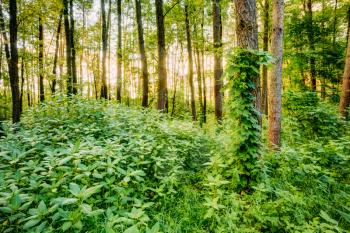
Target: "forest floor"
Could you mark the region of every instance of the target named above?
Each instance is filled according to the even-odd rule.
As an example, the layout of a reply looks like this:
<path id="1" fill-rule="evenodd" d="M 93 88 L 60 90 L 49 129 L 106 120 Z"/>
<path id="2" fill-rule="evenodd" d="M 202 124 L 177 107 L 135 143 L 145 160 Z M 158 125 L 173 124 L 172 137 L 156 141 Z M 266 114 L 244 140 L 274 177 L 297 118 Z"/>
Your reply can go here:
<path id="1" fill-rule="evenodd" d="M 190 121 L 171 119 L 154 111 L 99 101 L 84 100 L 77 97 L 70 99 L 61 97 L 25 112 L 21 125 L 15 128 L 9 124 L 4 124 L 6 135 L 0 141 L 0 232 L 123 232 L 128 233 L 145 232 L 150 233 L 165 232 L 349 232 L 350 226 L 350 126 L 336 117 L 332 110 L 325 111 L 326 106 L 320 104 L 311 111 L 295 107 L 294 114 L 288 114 L 283 123 L 283 135 L 284 145 L 279 152 L 270 153 L 262 146 L 262 155 L 258 165 L 261 172 L 260 180 L 247 193 L 239 189 L 239 164 L 235 164 L 232 146 L 239 141 L 229 123 L 225 124 L 217 131 L 212 123 L 201 128 Z M 290 95 L 293 102 L 298 100 L 298 95 Z"/>

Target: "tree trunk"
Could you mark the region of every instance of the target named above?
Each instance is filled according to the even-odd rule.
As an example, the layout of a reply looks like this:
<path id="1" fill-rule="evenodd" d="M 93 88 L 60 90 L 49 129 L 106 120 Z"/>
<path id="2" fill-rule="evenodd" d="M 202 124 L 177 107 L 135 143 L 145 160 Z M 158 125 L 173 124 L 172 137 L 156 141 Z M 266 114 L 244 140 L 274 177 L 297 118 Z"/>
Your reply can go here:
<path id="1" fill-rule="evenodd" d="M 117 101 L 120 102 L 121 102 L 121 98 L 122 82 L 122 29 L 121 20 L 122 22 L 121 16 L 122 18 L 121 11 L 121 0 L 117 0 L 117 8 L 118 20 L 117 18 L 118 24 L 118 32 L 117 51 Z"/>
<path id="2" fill-rule="evenodd" d="M 190 92 L 191 98 L 191 102 L 192 118 L 195 122 L 197 119 L 196 111 L 195 100 L 194 86 L 193 77 L 193 60 L 192 47 L 192 43 L 190 29 L 190 25 L 188 11 L 188 6 L 186 3 L 185 8 L 185 22 L 186 30 L 187 48 L 188 56 L 189 80 Z"/>
<path id="3" fill-rule="evenodd" d="M 263 12 L 263 48 L 264 52 L 269 50 L 269 12 L 270 8 L 269 3 L 270 0 L 265 0 Z M 267 114 L 268 112 L 268 83 L 268 73 L 267 66 L 265 65 L 263 66 L 262 79 L 262 86 L 261 109 L 262 113 Z"/>
<path id="4" fill-rule="evenodd" d="M 256 0 L 236 0 L 235 3 L 236 12 L 237 16 L 236 21 L 236 26 L 237 46 L 246 49 L 258 50 L 258 35 L 256 19 Z M 256 108 L 259 113 L 258 121 L 261 126 L 261 117 L 260 112 L 261 106 L 260 83 L 260 79 L 258 74 L 256 77 L 252 77 L 254 81 L 255 85 L 255 89 L 254 94 L 255 97 L 254 104 Z M 256 68 L 259 69 L 259 67 Z"/>
<path id="5" fill-rule="evenodd" d="M 100 98 L 108 99 L 106 76 L 106 66 L 107 46 L 108 38 L 107 32 L 108 34 L 107 27 L 106 13 L 105 8 L 105 0 L 101 0 L 101 4 L 102 20 L 102 76 L 101 93 Z"/>
<path id="6" fill-rule="evenodd" d="M 77 78 L 76 59 L 76 54 L 74 37 L 75 31 L 74 15 L 73 6 L 73 0 L 70 0 L 70 30 L 71 56 L 72 62 L 71 60 L 72 68 L 72 72 L 73 90 L 73 94 L 77 94 Z"/>
<path id="7" fill-rule="evenodd" d="M 269 78 L 268 96 L 269 102 L 268 106 L 269 128 L 269 145 L 271 149 L 275 149 L 280 147 L 281 142 L 280 138 L 281 128 L 281 112 L 282 106 L 281 107 L 282 78 L 282 74 L 283 52 L 283 29 L 284 7 L 284 0 L 273 0 L 273 21 L 272 42 L 271 49 L 272 55 L 276 58 L 275 63 L 271 71 L 270 80 Z"/>
<path id="8" fill-rule="evenodd" d="M 62 14 L 60 14 L 58 24 L 56 35 L 56 41 L 55 50 L 53 66 L 53 78 L 51 86 L 51 93 L 54 95 L 56 91 L 57 77 L 57 66 L 58 56 L 60 40 L 61 28 Z"/>
<path id="9" fill-rule="evenodd" d="M 43 26 L 41 17 L 39 17 L 39 37 L 38 35 L 39 43 L 39 53 L 38 57 L 39 71 L 39 98 L 40 102 L 44 102 L 45 101 L 44 86 L 44 69 L 43 65 L 44 49 Z"/>
<path id="10" fill-rule="evenodd" d="M 23 102 L 24 88 L 25 76 L 24 78 L 25 72 L 25 63 L 24 59 L 26 51 L 26 46 L 24 38 L 22 41 L 22 50 L 23 50 L 21 58 L 21 77 L 20 94 L 20 107 L 21 107 L 20 111 L 23 112 Z"/>
<path id="11" fill-rule="evenodd" d="M 311 52 L 314 52 L 315 50 L 314 32 L 313 27 L 313 17 L 312 4 L 312 0 L 307 0 L 307 10 L 306 14 L 308 35 L 309 44 Z M 312 55 L 310 55 L 310 73 L 312 90 L 315 91 L 316 91 L 317 87 L 316 76 L 316 61 L 314 56 Z"/>
<path id="12" fill-rule="evenodd" d="M 73 94 L 73 88 L 72 69 L 72 64 L 71 49 L 71 45 L 70 41 L 71 37 L 70 34 L 71 32 L 69 22 L 69 21 L 68 0 L 63 0 L 64 6 L 64 21 L 65 29 L 66 49 L 66 53 L 67 73 L 67 93 L 69 96 Z"/>
<path id="13" fill-rule="evenodd" d="M 339 110 L 342 116 L 347 119 L 348 117 L 348 110 L 350 102 L 350 44 L 348 40 L 347 46 L 347 50 L 346 54 L 344 71 L 343 76 L 343 80 L 341 97 L 339 106 Z M 350 38 L 350 22 L 348 25 L 348 38 Z"/>
<path id="14" fill-rule="evenodd" d="M 148 69 L 147 58 L 145 50 L 145 45 L 143 31 L 141 5 L 141 0 L 135 0 L 136 10 L 136 14 L 138 30 L 139 48 L 141 57 L 142 75 L 143 86 L 142 90 L 142 106 L 144 107 L 148 107 L 148 98 L 149 86 L 148 73 Z"/>
<path id="15" fill-rule="evenodd" d="M 156 10 L 157 31 L 158 45 L 158 100 L 158 110 L 163 111 L 167 110 L 166 109 L 167 95 L 167 81 L 166 58 L 165 35 L 164 23 L 163 8 L 163 0 L 155 0 Z"/>
<path id="16" fill-rule="evenodd" d="M 17 38 L 17 1 L 15 0 L 10 0 L 9 3 L 10 26 L 10 67 L 9 72 L 11 89 L 12 99 L 12 117 L 13 123 L 16 123 L 20 121 L 21 112 L 20 99 L 19 86 L 18 65 L 18 61 Z"/>
<path id="17" fill-rule="evenodd" d="M 222 106 L 223 102 L 222 81 L 223 68 L 222 65 L 222 26 L 221 11 L 220 0 L 212 0 L 213 14 L 213 36 L 214 42 L 213 40 L 214 46 L 214 79 L 215 85 L 214 83 L 215 106 L 215 114 L 216 118 L 219 123 L 222 121 Z"/>

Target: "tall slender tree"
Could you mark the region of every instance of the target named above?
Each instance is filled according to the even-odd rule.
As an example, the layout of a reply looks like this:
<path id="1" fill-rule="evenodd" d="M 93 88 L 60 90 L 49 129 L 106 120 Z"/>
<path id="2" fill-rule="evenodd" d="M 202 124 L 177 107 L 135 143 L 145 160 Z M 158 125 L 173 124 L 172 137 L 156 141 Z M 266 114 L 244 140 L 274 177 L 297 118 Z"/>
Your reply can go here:
<path id="1" fill-rule="evenodd" d="M 213 14 L 213 26 L 214 60 L 214 79 L 215 85 L 214 83 L 215 106 L 215 115 L 219 123 L 222 121 L 222 106 L 223 102 L 222 81 L 223 68 L 222 65 L 222 22 L 221 11 L 220 0 L 212 0 Z"/>
<path id="2" fill-rule="evenodd" d="M 157 29 L 158 47 L 158 110 L 162 111 L 166 110 L 167 96 L 167 81 L 166 58 L 165 35 L 164 21 L 163 8 L 163 0 L 155 0 L 156 12 Z"/>
<path id="3" fill-rule="evenodd" d="M 63 8 L 64 20 L 65 32 L 66 52 L 66 56 L 67 76 L 67 91 L 68 95 L 72 95 L 73 93 L 73 86 L 72 69 L 72 65 L 71 46 L 70 40 L 71 38 L 70 33 L 71 33 L 70 29 L 69 16 L 68 4 L 68 0 L 63 0 Z"/>
<path id="4" fill-rule="evenodd" d="M 19 85 L 18 64 L 18 60 L 17 37 L 17 1 L 15 0 L 9 0 L 9 14 L 10 18 L 9 22 L 10 26 L 10 59 L 9 72 L 11 89 L 12 99 L 12 120 L 14 124 L 20 121 L 21 114 L 20 97 Z"/>
<path id="5" fill-rule="evenodd" d="M 117 99 L 120 103 L 121 102 L 121 98 L 122 82 L 122 24 L 121 26 L 122 19 L 121 4 L 121 0 L 117 0 L 117 18 L 118 16 L 117 22 L 118 32 L 117 51 Z"/>
<path id="6" fill-rule="evenodd" d="M 101 5 L 102 25 L 102 76 L 101 93 L 100 97 L 106 99 L 108 98 L 107 84 L 106 79 L 107 72 L 106 67 L 107 48 L 108 44 L 108 34 L 107 23 L 105 7 L 105 0 L 101 0 Z"/>
<path id="7" fill-rule="evenodd" d="M 74 39 L 75 35 L 75 31 L 74 12 L 73 8 L 74 10 L 73 0 L 70 0 L 70 13 L 69 11 L 70 19 L 70 42 L 71 56 L 72 74 L 73 89 L 73 94 L 77 94 L 77 77 L 76 60 L 76 56 L 75 41 Z"/>
<path id="8" fill-rule="evenodd" d="M 271 50 L 272 54 L 275 58 L 275 63 L 271 71 L 271 74 L 269 79 L 268 96 L 269 103 L 268 106 L 269 130 L 269 144 L 271 149 L 275 149 L 279 147 L 281 143 L 280 137 L 281 127 L 281 112 L 282 106 L 281 102 L 282 82 L 282 73 L 283 51 L 283 29 L 284 7 L 284 0 L 273 0 L 272 9 L 273 7 L 272 37 Z"/>
<path id="9" fill-rule="evenodd" d="M 189 72 L 188 74 L 190 90 L 191 98 L 191 102 L 192 118 L 195 122 L 197 119 L 196 111 L 195 98 L 194 88 L 193 75 L 193 60 L 192 45 L 190 23 L 189 19 L 188 6 L 186 2 L 185 7 L 185 16 L 186 36 L 187 43 L 188 61 L 188 68 Z"/>
<path id="10" fill-rule="evenodd" d="M 38 56 L 39 72 L 39 98 L 40 102 L 44 102 L 45 101 L 44 86 L 44 66 L 43 62 L 44 56 L 44 36 L 43 27 L 42 18 L 40 15 L 39 20 L 39 34 L 38 38 L 39 42 L 39 52 Z"/>
<path id="11" fill-rule="evenodd" d="M 270 18 L 269 20 L 270 4 L 270 0 L 266 0 L 264 1 L 263 12 L 263 50 L 268 52 L 269 48 L 269 30 L 270 32 L 269 24 Z M 268 72 L 267 67 L 265 64 L 262 69 L 262 86 L 261 95 L 262 93 L 261 102 L 261 109 L 264 114 L 268 114 L 268 83 Z"/>
<path id="12" fill-rule="evenodd" d="M 339 110 L 341 114 L 344 118 L 348 118 L 349 116 L 349 110 L 348 110 L 350 102 L 350 41 L 349 43 L 350 37 L 350 18 L 349 16 L 348 31 L 348 36 L 347 49 L 346 54 L 344 71 L 343 76 L 343 80 L 341 96 L 339 107 Z"/>
<path id="13" fill-rule="evenodd" d="M 58 56 L 60 40 L 62 20 L 62 13 L 60 13 L 56 34 L 55 51 L 53 65 L 53 71 L 52 69 L 53 78 L 51 86 L 51 93 L 54 94 L 55 94 L 56 90 L 57 78 L 57 68 Z"/>
<path id="14" fill-rule="evenodd" d="M 313 16 L 313 4 L 312 0 L 307 0 L 306 16 L 307 30 L 308 37 L 310 50 L 311 50 L 311 53 L 313 52 L 315 51 L 315 40 L 314 35 Z M 310 66 L 310 72 L 311 84 L 312 90 L 316 91 L 317 87 L 316 74 L 316 61 L 315 57 L 311 54 L 310 56 L 309 62 Z"/>
<path id="15" fill-rule="evenodd" d="M 142 80 L 143 85 L 142 86 L 142 106 L 144 107 L 148 107 L 148 98 L 149 86 L 148 67 L 147 58 L 145 50 L 145 44 L 143 32 L 142 17 L 141 4 L 141 0 L 135 0 L 136 12 L 137 25 L 138 33 L 139 48 L 141 57 Z"/>

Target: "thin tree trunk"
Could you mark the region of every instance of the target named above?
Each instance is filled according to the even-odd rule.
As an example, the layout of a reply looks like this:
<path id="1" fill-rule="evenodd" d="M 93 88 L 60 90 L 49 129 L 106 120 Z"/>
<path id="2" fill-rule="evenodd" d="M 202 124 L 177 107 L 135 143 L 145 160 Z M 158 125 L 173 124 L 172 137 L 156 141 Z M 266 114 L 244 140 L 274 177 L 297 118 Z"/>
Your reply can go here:
<path id="1" fill-rule="evenodd" d="M 282 107 L 281 103 L 282 95 L 281 97 L 282 89 L 282 74 L 283 52 L 283 29 L 284 7 L 284 0 L 273 0 L 273 20 L 272 43 L 271 47 L 272 55 L 276 58 L 275 63 L 271 71 L 269 82 L 268 92 L 269 104 L 268 114 L 269 118 L 269 145 L 271 149 L 275 149 L 280 147 L 281 142 L 280 138 L 281 128 L 281 111 Z"/>
<path id="2" fill-rule="evenodd" d="M 141 0 L 135 0 L 136 10 L 136 14 L 138 30 L 139 48 L 141 57 L 142 75 L 143 84 L 142 87 L 142 106 L 144 107 L 148 107 L 148 98 L 149 86 L 148 69 L 147 58 L 145 50 L 145 45 L 143 33 L 142 17 L 141 13 Z"/>
<path id="3" fill-rule="evenodd" d="M 312 4 L 312 0 L 307 0 L 307 12 L 306 18 L 307 16 L 307 25 L 309 44 L 311 52 L 313 52 L 315 51 L 315 47 L 313 23 L 313 17 Z M 312 90 L 316 91 L 317 87 L 316 76 L 316 61 L 314 56 L 312 54 L 310 57 L 310 73 Z"/>
<path id="4" fill-rule="evenodd" d="M 167 110 L 166 109 L 167 97 L 167 81 L 166 58 L 165 35 L 164 21 L 163 8 L 163 0 L 155 0 L 156 10 L 157 31 L 158 45 L 158 100 L 158 110 L 163 111 Z"/>
<path id="5" fill-rule="evenodd" d="M 70 32 L 71 56 L 72 74 L 73 90 L 73 94 L 77 94 L 77 77 L 76 60 L 76 56 L 75 43 L 74 39 L 75 29 L 73 5 L 73 0 L 70 0 Z"/>
<path id="6" fill-rule="evenodd" d="M 67 73 L 67 92 L 69 96 L 73 94 L 73 87 L 72 68 L 72 63 L 71 48 L 71 44 L 70 42 L 71 38 L 70 33 L 71 33 L 69 21 L 68 2 L 68 0 L 63 0 L 64 6 L 64 22 L 65 28 L 66 48 L 66 53 Z"/>
<path id="7" fill-rule="evenodd" d="M 187 48 L 188 56 L 189 80 L 190 92 L 191 98 L 191 102 L 192 118 L 195 122 L 197 119 L 196 111 L 195 100 L 194 86 L 193 77 L 193 60 L 192 47 L 192 43 L 190 29 L 190 25 L 188 11 L 188 6 L 186 3 L 185 8 L 185 22 L 186 30 Z"/>
<path id="8" fill-rule="evenodd" d="M 51 93 L 54 95 L 56 91 L 57 77 L 57 66 L 58 56 L 60 40 L 61 28 L 62 14 L 60 14 L 58 24 L 56 35 L 56 43 L 54 59 L 53 66 L 53 78 L 51 88 Z"/>
<path id="9" fill-rule="evenodd" d="M 222 81 L 223 68 L 222 65 L 222 26 L 221 11 L 220 0 L 212 0 L 213 14 L 213 36 L 214 42 L 213 40 L 214 46 L 214 79 L 215 85 L 214 83 L 215 106 L 215 115 L 218 122 L 221 123 L 222 119 L 222 106 L 223 102 Z"/>
<path id="10" fill-rule="evenodd" d="M 44 41 L 43 34 L 44 36 L 43 29 L 42 19 L 43 18 L 39 17 L 39 37 L 38 35 L 39 41 L 39 53 L 38 57 L 39 71 L 39 98 L 40 102 L 44 102 L 45 101 L 44 86 L 44 69 L 43 65 L 44 49 Z"/>
<path id="11" fill-rule="evenodd" d="M 269 3 L 270 0 L 265 0 L 263 12 L 263 49 L 264 51 L 268 51 L 269 47 L 269 12 L 270 8 Z M 262 89 L 261 93 L 262 93 L 261 103 L 261 107 L 262 113 L 267 114 L 268 112 L 268 80 L 268 73 L 267 66 L 265 65 L 261 68 L 263 69 L 262 76 Z"/>
<path id="12" fill-rule="evenodd" d="M 108 98 L 107 84 L 106 81 L 106 65 L 107 47 L 108 46 L 107 44 L 108 40 L 107 36 L 108 31 L 107 30 L 107 24 L 105 8 L 105 0 L 101 0 L 101 4 L 102 20 L 102 79 L 101 92 L 101 96 L 99 97 L 106 99 Z"/>
<path id="13" fill-rule="evenodd" d="M 121 10 L 121 0 L 117 0 L 117 11 L 118 17 L 117 22 L 118 20 L 117 28 L 118 26 L 118 32 L 117 51 L 117 101 L 120 102 L 121 102 L 122 98 L 121 99 L 122 81 L 122 27 L 121 23 L 122 19 Z"/>
<path id="14" fill-rule="evenodd" d="M 23 48 L 22 48 L 23 50 L 21 58 L 21 79 L 20 96 L 20 102 L 21 112 L 23 112 L 23 102 L 24 88 L 24 84 L 25 80 L 24 76 L 25 72 L 25 63 L 24 59 L 26 51 L 26 46 L 25 41 L 23 38 L 22 44 Z"/>
<path id="15" fill-rule="evenodd" d="M 339 106 L 339 110 L 341 114 L 344 118 L 348 118 L 349 113 L 350 95 L 350 44 L 348 41 L 347 46 L 347 50 L 346 54 L 344 71 L 343 76 L 343 80 L 341 97 Z M 350 38 L 350 21 L 349 19 L 348 30 L 348 38 Z"/>
<path id="16" fill-rule="evenodd" d="M 17 37 L 17 1 L 15 0 L 9 0 L 9 4 L 10 26 L 10 68 L 9 72 L 11 89 L 12 99 L 12 117 L 13 123 L 16 123 L 20 121 L 21 112 L 20 99 L 19 87 L 18 64 L 18 60 Z"/>

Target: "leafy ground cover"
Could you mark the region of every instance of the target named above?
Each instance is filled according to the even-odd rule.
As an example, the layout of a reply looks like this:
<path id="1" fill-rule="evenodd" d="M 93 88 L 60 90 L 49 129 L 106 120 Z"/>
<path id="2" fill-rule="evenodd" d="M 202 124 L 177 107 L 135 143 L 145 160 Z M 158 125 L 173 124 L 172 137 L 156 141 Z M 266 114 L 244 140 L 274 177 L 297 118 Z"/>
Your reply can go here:
<path id="1" fill-rule="evenodd" d="M 329 112 L 322 116 L 323 122 L 322 127 L 335 132 L 331 135 L 309 127 L 318 114 L 307 115 L 302 109 L 293 108 L 294 115 L 286 112 L 284 139 L 285 145 L 280 152 L 268 153 L 263 149 L 259 164 L 261 177 L 250 192 L 240 190 L 238 162 L 233 155 L 235 134 L 229 124 L 222 127 L 221 131 L 202 129 L 194 124 L 168 118 L 154 111 L 131 108 L 107 102 L 82 100 L 78 97 L 70 98 L 59 97 L 27 112 L 20 126 L 4 125 L 6 136 L 0 139 L 0 232 L 123 232 L 127 233 L 142 232 L 152 233 L 161 232 L 348 232 L 350 224 L 350 137 L 346 130 L 350 128 Z M 306 126 L 312 136 L 305 138 L 305 130 Z M 298 118 L 304 124 L 293 124 Z M 286 98 L 300 98 L 291 94 Z M 317 113 L 322 105 L 312 111 Z"/>

